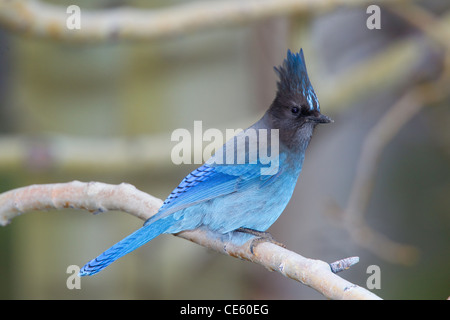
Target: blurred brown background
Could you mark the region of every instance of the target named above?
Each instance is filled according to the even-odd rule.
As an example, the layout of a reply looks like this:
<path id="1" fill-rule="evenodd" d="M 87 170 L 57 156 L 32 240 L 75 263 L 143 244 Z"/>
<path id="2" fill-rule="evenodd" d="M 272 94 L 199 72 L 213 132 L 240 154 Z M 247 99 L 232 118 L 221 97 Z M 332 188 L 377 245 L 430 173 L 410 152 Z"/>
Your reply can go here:
<path id="1" fill-rule="evenodd" d="M 127 182 L 163 200 L 194 166 L 172 164 L 169 151 L 177 143 L 169 141 L 171 132 L 178 128 L 192 129 L 194 120 L 203 120 L 203 128 L 243 128 L 258 120 L 274 98 L 276 79 L 272 66 L 281 64 L 289 47 L 294 52 L 303 47 L 310 79 L 321 102 L 321 111 L 335 120 L 333 124 L 318 127 L 312 140 L 294 196 L 282 216 L 270 229 L 275 238 L 303 256 L 330 262 L 349 256 L 360 256 L 360 263 L 339 275 L 366 288 L 367 266 L 378 265 L 381 270 L 381 289 L 372 291 L 384 299 L 446 299 L 450 294 L 450 126 L 449 90 L 450 40 L 450 2 L 443 0 L 407 2 L 401 7 L 381 6 L 381 29 L 369 30 L 366 25 L 368 3 L 327 7 L 287 15 L 283 14 L 242 23 L 226 24 L 146 41 L 122 38 L 106 41 L 77 42 L 34 36 L 0 20 L 0 192 L 32 184 L 66 182 L 74 180 L 113 183 Z M 80 290 L 66 288 L 67 266 L 83 264 L 142 225 L 142 221 L 121 212 L 110 212 L 94 216 L 82 211 L 66 210 L 30 213 L 14 219 L 10 225 L 0 228 L 0 298 L 9 299 L 323 299 L 315 290 L 256 265 L 216 253 L 176 237 L 164 235 L 116 262 L 97 276 L 82 279 Z M 395 250 L 392 258 L 391 247 L 375 244 L 375 249 L 362 245 L 347 230 L 340 208 L 346 208 L 356 174 L 356 169 L 367 134 L 405 95 L 416 92 L 421 109 L 404 123 L 380 152 L 369 200 L 364 210 L 364 223 L 378 234 L 387 237 Z M 149 10 L 184 5 L 187 1 L 138 1 L 102 0 L 93 5 L 90 1 L 78 1 L 82 14 L 81 29 L 83 33 L 83 13 L 89 10 L 103 10 L 127 6 Z M 65 9 L 71 1 L 55 1 Z"/>

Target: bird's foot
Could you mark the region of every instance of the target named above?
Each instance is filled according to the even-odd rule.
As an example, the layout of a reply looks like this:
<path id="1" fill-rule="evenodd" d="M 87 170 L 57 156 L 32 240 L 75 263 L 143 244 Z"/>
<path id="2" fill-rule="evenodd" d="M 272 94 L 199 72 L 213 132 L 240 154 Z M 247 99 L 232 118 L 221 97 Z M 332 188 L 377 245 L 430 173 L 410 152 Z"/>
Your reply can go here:
<path id="1" fill-rule="evenodd" d="M 253 229 L 247 228 L 239 228 L 239 229 L 234 230 L 238 232 L 250 234 L 256 236 L 251 242 L 250 246 L 250 250 L 252 254 L 254 254 L 254 250 L 253 252 L 254 247 L 260 243 L 265 242 L 270 242 L 279 246 L 286 248 L 287 247 L 283 244 L 275 240 L 272 235 L 268 232 L 262 231 L 258 231 Z"/>

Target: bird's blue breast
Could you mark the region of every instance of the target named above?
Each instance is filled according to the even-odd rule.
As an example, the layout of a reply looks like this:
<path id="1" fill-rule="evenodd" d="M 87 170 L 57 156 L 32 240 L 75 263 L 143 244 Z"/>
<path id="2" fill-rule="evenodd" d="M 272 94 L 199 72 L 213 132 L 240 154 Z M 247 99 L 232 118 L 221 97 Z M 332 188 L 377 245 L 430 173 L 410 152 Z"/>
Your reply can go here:
<path id="1" fill-rule="evenodd" d="M 226 197 L 221 197 L 204 204 L 204 208 L 210 213 L 203 218 L 202 223 L 210 229 L 217 231 L 221 233 L 226 233 L 242 227 L 262 231 L 267 230 L 278 218 L 284 210 L 292 195 L 296 182 L 297 176 L 288 172 L 281 172 L 280 175 L 267 182 L 260 179 L 249 184 L 243 192 L 235 193 L 231 194 Z"/>

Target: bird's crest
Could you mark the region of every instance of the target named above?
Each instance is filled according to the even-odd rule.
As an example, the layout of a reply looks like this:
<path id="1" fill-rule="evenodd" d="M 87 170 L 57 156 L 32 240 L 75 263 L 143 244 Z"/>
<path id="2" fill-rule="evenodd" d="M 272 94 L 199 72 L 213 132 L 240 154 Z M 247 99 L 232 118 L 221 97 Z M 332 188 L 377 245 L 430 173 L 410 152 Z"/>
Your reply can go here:
<path id="1" fill-rule="evenodd" d="M 287 57 L 284 61 L 282 66 L 274 67 L 279 79 L 277 83 L 278 90 L 278 94 L 302 94 L 308 103 L 311 111 L 320 111 L 319 102 L 314 90 L 309 80 L 305 63 L 303 52 L 302 48 L 299 53 L 292 53 L 289 49 L 287 53 Z"/>

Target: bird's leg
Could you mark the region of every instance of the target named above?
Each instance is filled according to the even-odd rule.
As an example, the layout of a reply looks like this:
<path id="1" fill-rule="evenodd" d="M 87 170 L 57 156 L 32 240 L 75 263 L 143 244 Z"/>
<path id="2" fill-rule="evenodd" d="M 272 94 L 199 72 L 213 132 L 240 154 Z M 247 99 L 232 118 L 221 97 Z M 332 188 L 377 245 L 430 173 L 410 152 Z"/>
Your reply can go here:
<path id="1" fill-rule="evenodd" d="M 269 232 L 259 231 L 253 229 L 241 227 L 241 228 L 236 229 L 235 231 L 243 233 L 245 233 L 253 235 L 257 237 L 253 239 L 250 245 L 250 250 L 252 254 L 254 254 L 253 249 L 256 245 L 262 242 L 267 242 L 267 241 L 275 244 L 284 248 L 286 248 L 287 247 L 283 244 L 275 240 L 271 234 Z"/>

